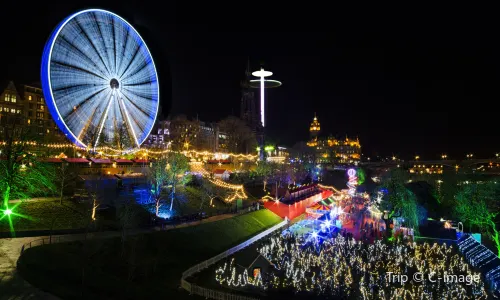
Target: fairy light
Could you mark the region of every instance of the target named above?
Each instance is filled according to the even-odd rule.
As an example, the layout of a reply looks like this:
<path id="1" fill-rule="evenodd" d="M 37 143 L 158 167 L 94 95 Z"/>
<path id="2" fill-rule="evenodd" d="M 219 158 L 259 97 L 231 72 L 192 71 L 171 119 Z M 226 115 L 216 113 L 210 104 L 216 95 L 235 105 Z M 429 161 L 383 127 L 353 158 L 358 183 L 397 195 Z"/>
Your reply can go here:
<path id="1" fill-rule="evenodd" d="M 216 178 L 212 178 L 210 173 L 204 169 L 200 162 L 190 162 L 191 170 L 202 175 L 204 179 L 219 187 L 227 189 L 234 191 L 233 194 L 225 198 L 225 202 L 231 202 L 237 199 L 247 199 L 248 197 L 245 192 L 243 185 L 238 185 L 230 184 L 221 180 Z"/>
<path id="2" fill-rule="evenodd" d="M 306 292 L 318 295 L 343 298 L 384 299 L 486 299 L 488 295 L 482 280 L 469 282 L 436 280 L 435 282 L 428 280 L 420 282 L 409 281 L 403 285 L 391 281 L 388 272 L 395 274 L 408 274 L 415 270 L 422 273 L 425 278 L 432 277 L 436 279 L 448 276 L 479 276 L 456 251 L 457 249 L 451 246 L 425 243 L 385 244 L 380 241 L 370 244 L 359 242 L 339 236 L 335 238 L 325 238 L 321 243 L 319 237 L 308 241 L 305 236 L 299 236 L 289 233 L 279 233 L 267 239 L 256 251 L 270 262 L 271 266 L 266 274 L 259 273 L 255 278 L 250 277 L 247 268 L 238 267 L 234 257 L 215 269 L 215 279 L 219 284 L 230 287 L 250 287 L 278 292 L 282 289 L 291 289 L 296 292 Z M 489 275 L 496 276 L 500 274 L 500 267 Z M 378 290 L 376 294 L 374 288 Z"/>

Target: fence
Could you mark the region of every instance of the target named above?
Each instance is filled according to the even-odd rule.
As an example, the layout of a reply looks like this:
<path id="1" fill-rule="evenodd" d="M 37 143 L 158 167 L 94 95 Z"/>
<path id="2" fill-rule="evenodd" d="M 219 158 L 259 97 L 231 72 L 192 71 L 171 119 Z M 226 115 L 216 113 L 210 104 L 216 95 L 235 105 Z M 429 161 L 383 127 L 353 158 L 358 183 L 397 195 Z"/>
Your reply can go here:
<path id="1" fill-rule="evenodd" d="M 486 247 L 477 241 L 469 234 L 463 234 L 458 242 L 458 246 L 459 250 L 470 264 L 481 271 L 490 287 L 491 291 L 496 299 L 500 294 L 500 258 Z"/>
<path id="2" fill-rule="evenodd" d="M 21 255 L 22 255 L 24 251 L 30 248 L 38 246 L 51 244 L 65 242 L 74 241 L 75 239 L 76 238 L 71 238 L 68 236 L 54 236 L 50 237 L 44 238 L 34 240 L 27 243 L 22 246 L 21 251 Z"/>
<path id="3" fill-rule="evenodd" d="M 183 288 L 192 294 L 200 295 L 206 298 L 216 299 L 239 300 L 255 300 L 256 298 L 247 297 L 209 289 L 198 286 L 187 281 L 186 278 L 205 269 L 219 261 L 243 249 L 273 232 L 278 229 L 279 229 L 288 224 L 288 220 L 286 217 L 285 220 L 242 243 L 226 251 L 200 263 L 190 268 L 182 273 L 181 282 L 181 287 Z"/>

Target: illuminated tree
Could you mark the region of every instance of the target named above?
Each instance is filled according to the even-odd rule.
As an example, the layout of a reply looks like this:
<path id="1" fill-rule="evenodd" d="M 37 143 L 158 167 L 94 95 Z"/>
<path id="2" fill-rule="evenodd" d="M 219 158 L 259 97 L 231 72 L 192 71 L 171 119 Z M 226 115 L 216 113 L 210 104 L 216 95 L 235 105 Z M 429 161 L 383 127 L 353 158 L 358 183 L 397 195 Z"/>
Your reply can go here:
<path id="1" fill-rule="evenodd" d="M 164 187 L 167 185 L 169 175 L 168 168 L 168 161 L 166 157 L 161 157 L 152 163 L 148 174 L 150 186 L 150 192 L 153 199 L 155 203 L 155 215 L 159 217 L 159 209 L 162 205 Z"/>
<path id="2" fill-rule="evenodd" d="M 15 126 L 12 128 L 5 128 L 3 136 L 3 142 L 0 146 L 0 155 L 2 159 L 0 161 L 0 190 L 2 194 L 3 205 L 6 209 L 10 199 L 18 199 L 22 200 L 30 198 L 35 195 L 48 194 L 54 192 L 54 181 L 52 169 L 49 165 L 44 163 L 37 159 L 36 155 L 30 151 L 30 141 L 34 140 L 27 127 Z"/>
<path id="3" fill-rule="evenodd" d="M 419 211 L 416 197 L 413 192 L 406 188 L 407 179 L 407 175 L 402 169 L 393 169 L 391 172 L 389 177 L 384 179 L 382 185 L 387 191 L 386 199 L 381 204 L 381 209 L 389 211 L 389 218 L 385 220 L 386 222 L 386 230 L 391 231 L 388 223 L 390 218 L 395 217 L 402 217 L 407 227 L 413 229 L 416 234 L 418 234 L 419 216 Z"/>
<path id="4" fill-rule="evenodd" d="M 2 142 L 0 146 L 0 192 L 2 196 L 2 203 L 1 210 L 4 212 L 0 219 L 7 217 L 11 226 L 11 233 L 15 235 L 11 220 L 11 216 L 18 216 L 25 217 L 15 212 L 15 207 L 9 207 L 9 200 L 14 199 L 25 200 L 34 196 L 50 194 L 55 191 L 54 178 L 54 173 L 51 166 L 38 160 L 35 154 L 30 151 L 31 141 L 36 140 L 37 135 L 32 135 L 28 127 L 21 126 L 14 123 L 13 125 L 4 127 L 3 135 L 0 139 Z"/>
<path id="5" fill-rule="evenodd" d="M 126 125 L 125 122 L 118 124 L 115 122 L 114 126 L 114 130 L 113 141 L 112 140 L 113 147 L 117 147 L 118 150 L 123 150 L 128 149 L 134 146 L 131 139 Z"/>
<path id="6" fill-rule="evenodd" d="M 176 186 L 182 179 L 185 175 L 188 170 L 189 172 L 189 166 L 188 159 L 183 154 L 178 153 L 170 152 L 167 158 L 167 164 L 166 168 L 167 172 L 167 182 L 171 187 L 171 197 L 170 212 L 173 208 L 173 203 L 175 196 Z"/>
<path id="7" fill-rule="evenodd" d="M 455 208 L 457 214 L 470 226 L 476 226 L 479 230 L 490 238 L 494 242 L 497 249 L 497 254 L 500 258 L 500 237 L 497 218 L 500 212 L 499 198 L 500 196 L 500 184 L 493 181 L 487 181 L 489 182 L 463 184 L 457 192 L 455 196 L 456 205 Z"/>
<path id="8" fill-rule="evenodd" d="M 60 204 L 62 204 L 63 199 L 63 195 L 66 188 L 74 183 L 74 178 L 75 180 L 76 175 L 74 171 L 69 165 L 67 162 L 63 162 L 57 167 L 56 168 L 55 173 L 57 185 L 57 187 L 59 191 L 60 200 Z"/>

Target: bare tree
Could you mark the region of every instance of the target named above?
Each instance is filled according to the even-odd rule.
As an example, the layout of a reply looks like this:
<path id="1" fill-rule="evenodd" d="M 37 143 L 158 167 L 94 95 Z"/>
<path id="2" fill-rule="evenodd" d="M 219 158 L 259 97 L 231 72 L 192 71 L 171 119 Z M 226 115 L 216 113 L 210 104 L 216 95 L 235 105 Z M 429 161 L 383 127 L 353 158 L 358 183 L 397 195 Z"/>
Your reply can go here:
<path id="1" fill-rule="evenodd" d="M 167 157 L 162 157 L 151 163 L 149 170 L 148 176 L 150 188 L 150 193 L 155 203 L 155 215 L 159 217 L 159 209 L 162 205 L 164 190 L 165 185 L 167 184 L 169 173 L 167 169 L 169 165 Z"/>
<path id="2" fill-rule="evenodd" d="M 67 162 L 62 162 L 60 166 L 56 169 L 55 176 L 56 174 L 56 180 L 58 184 L 58 187 L 60 199 L 60 204 L 62 204 L 64 192 L 66 188 L 72 184 L 73 184 L 74 180 L 76 176 L 74 171 L 69 165 Z"/>
<path id="3" fill-rule="evenodd" d="M 184 155 L 177 153 L 172 152 L 168 156 L 168 162 L 166 170 L 168 174 L 167 181 L 172 188 L 171 193 L 171 197 L 170 212 L 173 208 L 174 197 L 175 199 L 176 186 L 189 169 L 189 164 L 187 159 Z"/>

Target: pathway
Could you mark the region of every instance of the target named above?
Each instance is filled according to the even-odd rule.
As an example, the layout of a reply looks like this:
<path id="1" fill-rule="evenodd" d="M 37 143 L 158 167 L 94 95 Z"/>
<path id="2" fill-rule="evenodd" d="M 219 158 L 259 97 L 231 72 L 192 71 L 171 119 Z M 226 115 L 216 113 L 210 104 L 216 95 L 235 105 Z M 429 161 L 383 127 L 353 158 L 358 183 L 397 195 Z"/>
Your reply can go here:
<path id="1" fill-rule="evenodd" d="M 22 246 L 33 241 L 45 238 L 50 238 L 47 236 L 39 236 L 35 237 L 11 238 L 0 239 L 0 300 L 27 299 L 60 299 L 57 297 L 42 291 L 34 287 L 24 280 L 18 273 L 16 269 L 17 260 L 18 260 Z M 133 235 L 156 231 L 169 230 L 173 229 L 199 225 L 205 223 L 217 221 L 237 216 L 236 214 L 226 214 L 214 216 L 203 220 L 173 226 L 173 225 L 166 226 L 162 229 L 158 227 L 151 229 L 130 230 L 127 235 Z M 90 239 L 108 238 L 121 236 L 121 231 L 107 231 L 105 232 L 90 233 L 86 236 Z M 63 236 L 65 242 L 80 240 L 84 238 L 86 234 L 53 235 L 53 237 Z"/>

